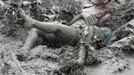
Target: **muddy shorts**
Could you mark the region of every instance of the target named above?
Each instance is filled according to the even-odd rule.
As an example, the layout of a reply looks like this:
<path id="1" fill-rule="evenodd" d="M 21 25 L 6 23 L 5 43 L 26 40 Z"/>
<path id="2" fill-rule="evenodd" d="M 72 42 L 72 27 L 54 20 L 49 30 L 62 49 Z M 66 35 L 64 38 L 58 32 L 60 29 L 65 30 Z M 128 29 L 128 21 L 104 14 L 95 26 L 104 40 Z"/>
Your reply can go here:
<path id="1" fill-rule="evenodd" d="M 74 37 L 70 43 L 70 45 L 74 46 L 79 43 L 79 42 L 81 38 L 81 36 L 79 30 L 76 30 L 74 34 Z"/>
<path id="2" fill-rule="evenodd" d="M 46 42 L 47 46 L 48 44 L 51 45 L 58 46 L 62 46 L 68 44 L 74 46 L 78 43 L 79 43 L 80 37 L 81 39 L 80 32 L 79 31 L 75 29 L 74 32 L 74 36 L 70 42 L 66 43 L 63 41 L 60 40 L 62 39 L 56 38 L 54 34 L 47 34 L 43 39 L 45 44 Z"/>

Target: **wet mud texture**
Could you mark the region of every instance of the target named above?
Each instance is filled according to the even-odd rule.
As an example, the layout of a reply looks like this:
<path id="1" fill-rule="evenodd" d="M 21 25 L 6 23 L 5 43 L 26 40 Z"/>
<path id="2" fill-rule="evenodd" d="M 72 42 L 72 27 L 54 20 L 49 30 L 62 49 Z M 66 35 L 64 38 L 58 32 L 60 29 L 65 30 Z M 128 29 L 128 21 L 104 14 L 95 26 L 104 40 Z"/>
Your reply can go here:
<path id="1" fill-rule="evenodd" d="M 129 37 L 128 42 L 129 42 L 129 44 L 127 46 L 125 43 L 125 48 L 122 49 L 122 46 L 118 47 L 116 43 L 120 43 L 118 42 L 117 42 L 112 45 L 111 45 L 108 47 L 101 48 L 100 50 L 97 50 L 90 48 L 90 50 L 88 50 L 88 52 L 84 65 L 81 66 L 76 63 L 74 63 L 76 59 L 78 59 L 79 48 L 76 47 L 76 48 L 69 46 L 68 45 L 60 48 L 50 48 L 45 45 L 40 45 L 32 49 L 28 54 L 28 60 L 23 61 L 17 60 L 20 59 L 24 59 L 21 57 L 18 58 L 16 55 L 23 44 L 24 40 L 26 36 L 25 29 L 24 31 L 22 30 L 15 36 L 11 37 L 0 34 L 0 75 L 90 75 L 99 75 L 99 72 L 101 75 L 105 75 L 107 74 L 111 75 L 115 75 L 115 73 L 124 72 L 130 68 L 134 68 L 133 67 L 129 67 L 129 65 L 132 65 L 133 60 L 131 59 L 129 64 L 129 58 L 125 56 L 131 55 L 129 54 L 133 55 L 133 46 L 133 41 L 130 40 L 134 40 L 133 36 Z M 111 5 L 111 8 L 113 8 L 113 11 L 116 10 L 113 14 L 114 14 L 111 21 L 107 24 L 109 24 L 112 26 L 113 30 L 126 23 L 132 19 L 134 14 L 133 13 L 133 3 L 131 3 L 127 5 L 122 5 L 118 6 L 117 4 L 118 9 L 114 9 L 116 8 Z M 67 64 L 72 67 L 68 67 L 64 68 L 60 71 L 59 70 L 60 67 L 65 65 Z M 82 23 L 80 20 L 77 24 Z M 131 72 L 127 74 L 130 75 L 132 75 Z M 120 75 L 124 75 L 122 74 L 117 74 Z M 131 41 L 131 44 L 129 41 Z M 133 71 L 133 70 L 134 69 L 130 70 Z M 123 73 L 126 74 L 128 73 Z"/>

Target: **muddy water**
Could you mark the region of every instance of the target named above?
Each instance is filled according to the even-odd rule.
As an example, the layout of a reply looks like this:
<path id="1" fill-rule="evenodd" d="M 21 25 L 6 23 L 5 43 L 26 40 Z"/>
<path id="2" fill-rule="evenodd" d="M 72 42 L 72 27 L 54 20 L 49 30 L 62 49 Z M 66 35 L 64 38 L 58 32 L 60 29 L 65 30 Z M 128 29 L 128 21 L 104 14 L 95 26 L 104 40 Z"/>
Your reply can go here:
<path id="1" fill-rule="evenodd" d="M 132 57 L 126 57 L 126 58 L 129 62 L 129 68 L 124 71 L 116 73 L 112 73 L 108 72 L 108 71 L 104 65 L 102 64 L 94 67 L 90 67 L 86 68 L 85 72 L 86 72 L 87 75 L 134 75 L 134 56 L 130 56 Z"/>

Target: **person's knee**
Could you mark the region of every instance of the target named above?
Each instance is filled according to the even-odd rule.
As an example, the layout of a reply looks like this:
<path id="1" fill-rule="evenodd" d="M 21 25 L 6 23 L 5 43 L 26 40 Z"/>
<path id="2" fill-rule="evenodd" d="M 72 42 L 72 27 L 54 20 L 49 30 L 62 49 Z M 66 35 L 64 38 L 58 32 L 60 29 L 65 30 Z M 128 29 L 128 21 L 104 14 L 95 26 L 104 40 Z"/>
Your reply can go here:
<path id="1" fill-rule="evenodd" d="M 32 32 L 37 32 L 39 30 L 35 28 L 33 28 L 29 31 Z"/>
<path id="2" fill-rule="evenodd" d="M 38 34 L 38 29 L 34 28 L 33 28 L 27 33 L 32 36 L 36 36 L 37 38 Z"/>

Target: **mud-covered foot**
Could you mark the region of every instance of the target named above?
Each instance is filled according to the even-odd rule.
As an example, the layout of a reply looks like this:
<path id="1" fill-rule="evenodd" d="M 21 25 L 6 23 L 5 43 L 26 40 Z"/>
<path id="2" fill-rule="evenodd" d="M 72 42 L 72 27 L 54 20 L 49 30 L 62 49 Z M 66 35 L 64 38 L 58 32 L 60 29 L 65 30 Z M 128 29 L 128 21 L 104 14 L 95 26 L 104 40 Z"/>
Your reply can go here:
<path id="1" fill-rule="evenodd" d="M 20 61 L 24 61 L 28 60 L 28 56 L 29 54 L 28 50 L 24 49 L 22 49 L 18 50 L 18 53 L 16 55 L 18 60 Z"/>
<path id="2" fill-rule="evenodd" d="M 33 27 L 34 21 L 30 16 L 26 15 L 23 9 L 20 9 L 20 15 L 26 22 L 26 27 L 31 28 Z"/>
<path id="3" fill-rule="evenodd" d="M 75 71 L 76 70 L 83 67 L 82 66 L 79 62 L 78 64 L 78 61 L 71 61 L 66 63 L 65 64 L 65 65 L 61 66 L 63 67 L 60 67 L 59 71 L 65 74 L 70 74 L 70 73 Z"/>

